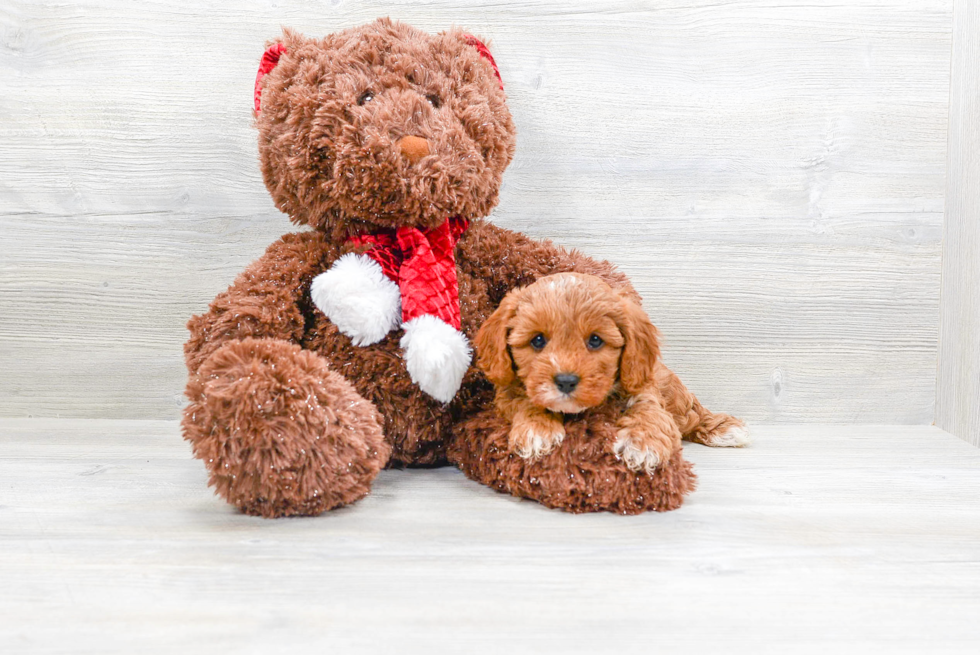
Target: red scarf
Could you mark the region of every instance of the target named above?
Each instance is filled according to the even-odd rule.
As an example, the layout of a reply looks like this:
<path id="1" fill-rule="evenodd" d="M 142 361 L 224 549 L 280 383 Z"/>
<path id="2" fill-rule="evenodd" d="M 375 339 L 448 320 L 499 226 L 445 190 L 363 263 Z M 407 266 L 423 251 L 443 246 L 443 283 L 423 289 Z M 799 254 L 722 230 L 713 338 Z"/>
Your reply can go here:
<path id="1" fill-rule="evenodd" d="M 456 329 L 461 330 L 459 295 L 455 263 L 455 246 L 468 226 L 468 221 L 460 217 L 451 217 L 436 227 L 424 232 L 414 227 L 405 227 L 352 237 L 348 240 L 355 245 L 372 245 L 371 249 L 364 253 L 380 265 L 385 275 L 400 287 L 403 323 L 430 313 Z"/>

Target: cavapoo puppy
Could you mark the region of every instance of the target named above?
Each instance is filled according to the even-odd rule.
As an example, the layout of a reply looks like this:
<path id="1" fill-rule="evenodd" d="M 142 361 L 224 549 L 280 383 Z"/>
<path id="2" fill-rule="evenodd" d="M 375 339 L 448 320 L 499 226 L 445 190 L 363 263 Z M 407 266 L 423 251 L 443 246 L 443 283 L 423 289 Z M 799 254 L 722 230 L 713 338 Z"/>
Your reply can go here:
<path id="1" fill-rule="evenodd" d="M 742 422 L 733 416 L 710 413 L 659 358 L 658 332 L 640 306 L 594 276 L 572 273 L 545 276 L 531 285 L 511 291 L 478 332 L 475 340 L 479 366 L 496 386 L 495 403 L 500 414 L 512 424 L 508 440 L 511 451 L 529 460 L 549 454 L 565 437 L 564 418 L 614 399 L 625 400 L 626 410 L 616 424 L 616 438 L 607 447 L 632 470 L 651 473 L 678 449 L 682 438 L 712 446 L 741 446 L 748 443 L 748 434 Z"/>

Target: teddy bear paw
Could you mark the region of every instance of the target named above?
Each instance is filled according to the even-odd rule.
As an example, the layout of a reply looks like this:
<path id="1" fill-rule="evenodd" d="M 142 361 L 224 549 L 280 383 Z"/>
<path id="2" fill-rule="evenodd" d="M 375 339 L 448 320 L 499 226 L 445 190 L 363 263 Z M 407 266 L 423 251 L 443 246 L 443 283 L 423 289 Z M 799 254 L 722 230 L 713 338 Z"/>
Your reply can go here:
<path id="1" fill-rule="evenodd" d="M 338 259 L 330 269 L 314 278 L 310 290 L 312 301 L 342 333 L 351 338 L 353 344 L 357 346 L 367 346 L 382 340 L 389 332 L 398 326 L 401 316 L 401 303 L 399 286 L 385 275 L 380 265 L 368 256 L 350 253 Z"/>
<path id="2" fill-rule="evenodd" d="M 406 367 L 412 379 L 424 393 L 443 403 L 447 403 L 451 401 L 460 387 L 463 377 L 471 363 L 471 350 L 465 336 L 453 327 L 432 315 L 422 315 L 407 322 L 402 326 L 405 332 L 400 344 L 403 349 Z"/>

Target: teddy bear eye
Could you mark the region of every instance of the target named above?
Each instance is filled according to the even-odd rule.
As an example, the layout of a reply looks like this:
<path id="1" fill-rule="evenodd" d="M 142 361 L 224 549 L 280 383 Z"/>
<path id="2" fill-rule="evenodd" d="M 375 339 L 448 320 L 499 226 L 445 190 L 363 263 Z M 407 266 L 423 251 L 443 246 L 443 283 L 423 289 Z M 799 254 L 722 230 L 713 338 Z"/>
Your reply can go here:
<path id="1" fill-rule="evenodd" d="M 530 344 L 532 348 L 538 351 L 542 350 L 546 346 L 547 340 L 544 335 L 539 333 L 534 336 L 530 341 Z"/>
<path id="2" fill-rule="evenodd" d="M 604 344 L 603 339 L 594 333 L 589 336 L 587 343 L 587 347 L 591 350 L 595 350 L 601 348 Z"/>
<path id="3" fill-rule="evenodd" d="M 438 95 L 432 94 L 428 94 L 426 98 L 432 107 L 436 109 L 440 108 L 441 104 L 441 101 Z"/>
<path id="4" fill-rule="evenodd" d="M 368 102 L 372 101 L 374 99 L 374 95 L 372 91 L 369 90 L 365 91 L 358 97 L 357 102 L 358 105 L 361 106 Z"/>

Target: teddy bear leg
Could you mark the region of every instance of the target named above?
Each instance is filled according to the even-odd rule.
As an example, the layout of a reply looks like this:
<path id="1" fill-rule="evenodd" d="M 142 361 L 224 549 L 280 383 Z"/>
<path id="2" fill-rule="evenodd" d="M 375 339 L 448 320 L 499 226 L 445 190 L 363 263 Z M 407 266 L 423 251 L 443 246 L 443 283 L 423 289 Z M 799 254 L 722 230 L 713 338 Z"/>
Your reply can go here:
<path id="1" fill-rule="evenodd" d="M 247 514 L 269 517 L 313 515 L 354 502 L 369 492 L 371 482 L 390 457 L 390 447 L 384 440 L 380 415 L 374 406 L 362 396 L 320 356 L 281 339 L 249 339 L 230 341 L 206 359 L 188 383 L 187 394 L 191 402 L 184 411 L 182 426 L 184 436 L 192 445 L 194 455 L 203 461 L 209 472 L 209 484 L 215 487 L 218 494 Z"/>
<path id="2" fill-rule="evenodd" d="M 533 500 L 549 507 L 577 513 L 603 511 L 625 514 L 676 509 L 696 486 L 696 477 L 690 464 L 683 458 L 682 449 L 677 449 L 653 471 L 633 471 L 607 447 L 617 439 L 617 414 L 603 408 L 565 422 L 566 437 L 548 453 L 527 460 L 511 450 L 509 443 L 510 421 L 499 415 L 492 406 L 454 425 L 454 437 L 449 446 L 447 459 L 462 470 L 465 475 L 498 491 Z"/>

